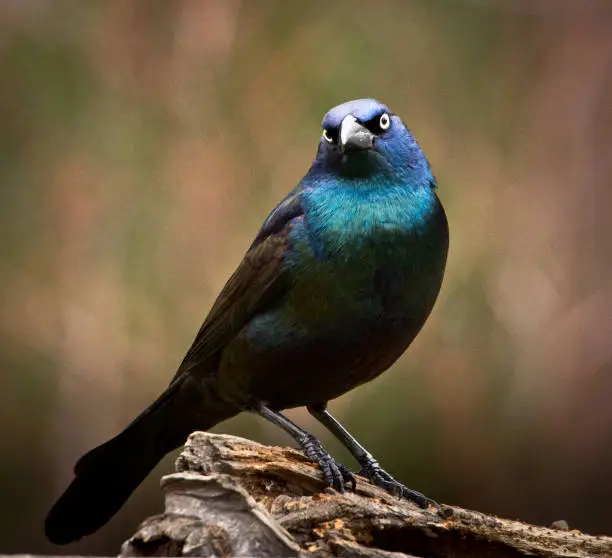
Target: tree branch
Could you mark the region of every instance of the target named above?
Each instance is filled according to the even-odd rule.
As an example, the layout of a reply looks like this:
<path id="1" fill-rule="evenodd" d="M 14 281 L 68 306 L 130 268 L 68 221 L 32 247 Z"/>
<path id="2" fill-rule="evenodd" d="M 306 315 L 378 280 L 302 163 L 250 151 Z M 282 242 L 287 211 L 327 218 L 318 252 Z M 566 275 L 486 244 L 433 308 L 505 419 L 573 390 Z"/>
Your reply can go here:
<path id="1" fill-rule="evenodd" d="M 410 502 L 401 501 L 358 477 L 357 492 L 340 494 L 330 489 L 323 489 L 321 476 L 316 465 L 293 449 L 264 446 L 238 437 L 198 432 L 191 435 L 176 464 L 177 473 L 162 478 L 162 488 L 166 496 L 166 512 L 145 521 L 134 536 L 123 545 L 122 556 L 312 556 L 321 557 L 338 556 L 372 558 L 427 557 L 495 557 L 542 556 L 583 557 L 612 556 L 612 538 L 586 535 L 579 532 L 541 527 L 503 519 L 464 509 L 444 506 L 444 513 L 420 509 Z"/>

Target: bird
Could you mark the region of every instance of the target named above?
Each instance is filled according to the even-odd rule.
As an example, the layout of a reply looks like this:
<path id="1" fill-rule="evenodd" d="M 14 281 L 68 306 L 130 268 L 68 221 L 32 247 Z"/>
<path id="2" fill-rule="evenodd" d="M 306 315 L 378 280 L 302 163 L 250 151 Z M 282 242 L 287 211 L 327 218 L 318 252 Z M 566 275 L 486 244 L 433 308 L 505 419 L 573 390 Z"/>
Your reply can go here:
<path id="1" fill-rule="evenodd" d="M 323 483 L 341 492 L 355 489 L 356 477 L 350 469 L 333 458 L 318 439 L 288 418 L 282 411 L 303 406 L 349 450 L 361 467 L 358 474 L 395 495 L 411 500 L 421 507 L 441 507 L 431 499 L 395 480 L 328 410 L 328 402 L 382 374 L 404 353 L 429 317 L 443 282 L 449 242 L 449 228 L 445 212 L 437 194 L 437 183 L 424 152 L 400 117 L 376 99 L 356 99 L 333 107 L 324 117 L 316 156 L 305 176 L 268 215 L 239 265 L 221 291 L 167 389 L 117 436 L 87 453 L 77 461 L 72 482 L 50 510 L 45 522 L 46 537 L 55 544 L 68 544 L 100 529 L 120 508 L 164 455 L 182 445 L 193 431 L 206 429 L 247 410 L 282 428 L 321 470 Z"/>

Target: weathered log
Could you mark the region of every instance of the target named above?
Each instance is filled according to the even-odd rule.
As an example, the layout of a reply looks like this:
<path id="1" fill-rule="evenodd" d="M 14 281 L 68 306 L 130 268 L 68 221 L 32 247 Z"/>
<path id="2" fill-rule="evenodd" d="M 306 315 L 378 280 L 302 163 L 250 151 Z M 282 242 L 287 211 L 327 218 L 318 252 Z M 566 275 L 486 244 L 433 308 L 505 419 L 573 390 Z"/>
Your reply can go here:
<path id="1" fill-rule="evenodd" d="M 166 501 L 165 513 L 145 520 L 135 535 L 123 545 L 122 556 L 235 556 L 396 557 L 493 557 L 500 558 L 525 556 L 593 557 L 612 556 L 612 538 L 587 535 L 577 531 L 564 530 L 561 522 L 554 528 L 541 527 L 495 517 L 455 507 L 443 506 L 443 514 L 434 509 L 422 510 L 410 502 L 399 500 L 358 476 L 357 492 L 338 493 L 324 488 L 318 467 L 297 451 L 287 448 L 269 447 L 237 437 L 197 432 L 192 434 L 176 463 L 177 472 L 161 479 Z"/>

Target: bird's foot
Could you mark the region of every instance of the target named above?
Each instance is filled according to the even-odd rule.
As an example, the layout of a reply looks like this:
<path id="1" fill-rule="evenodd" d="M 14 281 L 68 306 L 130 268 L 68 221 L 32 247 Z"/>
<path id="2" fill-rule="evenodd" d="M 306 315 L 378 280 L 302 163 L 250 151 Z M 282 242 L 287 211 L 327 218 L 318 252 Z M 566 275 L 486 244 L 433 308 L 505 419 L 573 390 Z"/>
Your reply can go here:
<path id="1" fill-rule="evenodd" d="M 405 498 L 419 505 L 423 509 L 427 509 L 430 505 L 439 510 L 441 509 L 439 504 L 417 491 L 408 488 L 394 479 L 390 474 L 380 467 L 375 460 L 364 465 L 358 474 L 366 478 L 376 485 L 384 489 L 395 496 L 401 498 Z"/>
<path id="2" fill-rule="evenodd" d="M 318 440 L 313 436 L 308 434 L 299 442 L 307 457 L 318 464 L 322 471 L 324 481 L 327 485 L 342 493 L 345 493 L 345 485 L 349 485 L 351 490 L 355 491 L 356 483 L 356 479 L 352 472 L 344 465 L 335 461 Z"/>

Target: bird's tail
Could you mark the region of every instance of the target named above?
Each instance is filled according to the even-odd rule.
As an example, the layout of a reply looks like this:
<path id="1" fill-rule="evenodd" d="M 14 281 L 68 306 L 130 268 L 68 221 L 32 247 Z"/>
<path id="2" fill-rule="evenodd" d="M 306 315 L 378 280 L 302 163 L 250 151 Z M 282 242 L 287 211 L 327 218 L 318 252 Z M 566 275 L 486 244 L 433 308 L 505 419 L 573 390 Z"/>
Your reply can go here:
<path id="1" fill-rule="evenodd" d="M 188 378 L 175 380 L 165 392 L 123 431 L 112 439 L 84 455 L 75 465 L 75 478 L 50 511 L 45 522 L 45 532 L 48 539 L 55 544 L 67 544 L 94 532 L 106 523 L 121 507 L 131 494 L 165 454 L 183 444 L 190 433 L 196 429 L 204 430 L 236 414 L 238 410 L 205 397 L 204 392 Z"/>

